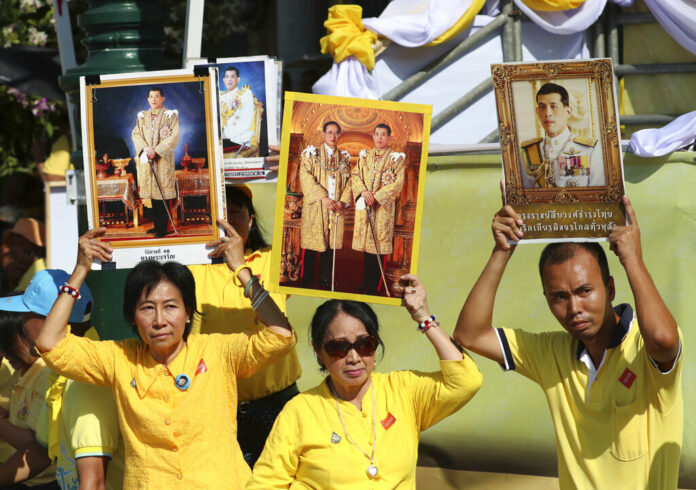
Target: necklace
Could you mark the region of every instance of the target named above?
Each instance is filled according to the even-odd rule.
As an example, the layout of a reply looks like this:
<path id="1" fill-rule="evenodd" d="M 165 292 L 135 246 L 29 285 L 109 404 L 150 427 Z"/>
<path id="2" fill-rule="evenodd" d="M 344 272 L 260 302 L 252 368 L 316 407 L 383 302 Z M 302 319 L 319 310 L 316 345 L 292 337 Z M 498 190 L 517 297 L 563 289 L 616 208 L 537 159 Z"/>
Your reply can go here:
<path id="1" fill-rule="evenodd" d="M 374 457 L 376 449 L 376 440 L 377 436 L 376 431 L 376 411 L 375 402 L 374 385 L 371 381 L 372 414 L 373 436 L 372 454 L 370 455 L 355 442 L 348 432 L 343 418 L 337 393 L 334 388 L 333 383 L 330 385 L 333 396 L 334 395 L 340 422 L 347 439 L 370 460 L 370 465 L 366 468 L 367 473 L 371 479 L 375 478 L 378 472 L 378 468 L 374 463 Z"/>

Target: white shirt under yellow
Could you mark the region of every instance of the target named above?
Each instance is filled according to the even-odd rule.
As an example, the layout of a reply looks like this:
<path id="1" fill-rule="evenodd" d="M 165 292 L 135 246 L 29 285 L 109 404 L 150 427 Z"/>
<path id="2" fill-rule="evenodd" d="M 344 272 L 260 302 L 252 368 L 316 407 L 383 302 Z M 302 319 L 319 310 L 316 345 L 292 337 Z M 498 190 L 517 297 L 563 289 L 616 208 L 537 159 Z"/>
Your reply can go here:
<path id="1" fill-rule="evenodd" d="M 462 361 L 440 361 L 441 372 L 429 373 L 402 371 L 387 373 L 373 373 L 371 377 L 375 393 L 377 440 L 374 464 L 378 467 L 377 477 L 371 480 L 367 473 L 369 459 L 348 440 L 340 422 L 335 400 L 325 381 L 320 385 L 297 396 L 288 402 L 276 421 L 262 454 L 256 465 L 247 489 L 313 488 L 318 489 L 338 488 L 355 489 L 415 489 L 415 473 L 420 432 L 455 412 L 471 399 L 481 385 L 482 376 L 472 359 L 466 355 Z M 355 442 L 369 454 L 372 450 L 372 409 L 371 392 L 369 388 L 362 400 L 361 412 L 349 402 L 341 401 L 340 405 L 347 431 Z"/>

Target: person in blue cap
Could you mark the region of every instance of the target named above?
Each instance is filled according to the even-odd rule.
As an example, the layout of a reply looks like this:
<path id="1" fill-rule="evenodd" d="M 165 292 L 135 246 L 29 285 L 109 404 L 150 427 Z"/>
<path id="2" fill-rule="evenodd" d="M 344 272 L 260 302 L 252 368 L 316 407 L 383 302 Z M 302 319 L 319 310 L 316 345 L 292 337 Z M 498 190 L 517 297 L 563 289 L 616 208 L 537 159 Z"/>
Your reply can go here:
<path id="1" fill-rule="evenodd" d="M 7 429 L 0 420 L 0 438 L 8 432 L 17 451 L 0 468 L 0 487 L 27 480 L 31 488 L 75 488 L 87 482 L 104 485 L 108 488 L 121 488 L 122 470 L 110 471 L 106 480 L 106 468 L 118 447 L 120 436 L 114 403 L 110 392 L 101 388 L 72 381 L 52 374 L 34 348 L 34 341 L 57 297 L 58 290 L 68 281 L 70 275 L 60 270 L 44 270 L 37 272 L 24 293 L 0 299 L 0 350 L 15 368 L 26 371 L 18 382 L 18 386 L 25 385 L 25 389 L 12 392 L 18 399 L 10 405 L 10 420 L 17 417 L 24 432 Z M 73 334 L 95 337 L 97 332 L 89 325 L 93 301 L 92 295 L 87 287 L 82 287 L 80 298 L 75 301 L 69 320 Z M 89 447 L 89 453 L 80 450 Z"/>

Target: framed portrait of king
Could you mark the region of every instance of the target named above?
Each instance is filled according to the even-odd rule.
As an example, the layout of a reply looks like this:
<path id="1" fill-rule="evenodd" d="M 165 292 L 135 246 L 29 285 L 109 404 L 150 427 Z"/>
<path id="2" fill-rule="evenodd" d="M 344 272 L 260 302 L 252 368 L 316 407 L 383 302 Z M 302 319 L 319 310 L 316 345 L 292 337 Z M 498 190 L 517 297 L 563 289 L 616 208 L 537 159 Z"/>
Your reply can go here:
<path id="1" fill-rule="evenodd" d="M 404 289 L 400 278 L 404 273 L 416 273 L 430 124 L 431 106 L 287 92 L 285 96 L 280 164 L 277 193 L 271 273 L 273 289 L 288 293 L 390 304 L 400 304 Z"/>
<path id="2" fill-rule="evenodd" d="M 89 228 L 106 227 L 106 234 L 101 238 L 114 248 L 113 262 L 105 264 L 97 263 L 94 267 L 113 268 L 129 268 L 146 259 L 175 260 L 187 264 L 210 263 L 204 244 L 221 235 L 216 219 L 224 217 L 224 190 L 220 151 L 217 142 L 216 69 L 197 69 L 81 77 L 83 157 Z"/>
<path id="3" fill-rule="evenodd" d="M 623 171 L 616 98 L 614 88 L 611 59 L 589 60 L 523 63 L 508 63 L 491 65 L 498 115 L 503 168 L 505 201 L 512 206 L 524 221 L 524 241 L 606 240 L 613 226 L 625 224 L 625 214 L 621 200 L 624 193 Z"/>
<path id="4" fill-rule="evenodd" d="M 277 172 L 264 158 L 268 153 L 268 145 L 279 145 L 280 112 L 279 105 L 281 85 L 282 62 L 267 56 L 253 56 L 249 57 L 187 60 L 187 67 L 203 66 L 218 68 L 217 94 L 220 120 L 221 142 L 226 182 L 231 183 L 275 183 L 277 179 Z"/>

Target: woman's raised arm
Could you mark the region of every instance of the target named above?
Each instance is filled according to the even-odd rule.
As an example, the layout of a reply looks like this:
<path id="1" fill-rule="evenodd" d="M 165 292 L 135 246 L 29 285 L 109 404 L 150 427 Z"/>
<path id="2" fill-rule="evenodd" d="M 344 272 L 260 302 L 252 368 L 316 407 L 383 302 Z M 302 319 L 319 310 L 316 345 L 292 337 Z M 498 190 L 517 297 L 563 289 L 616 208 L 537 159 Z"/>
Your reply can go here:
<path id="1" fill-rule="evenodd" d="M 406 286 L 404 291 L 403 302 L 412 317 L 419 325 L 436 350 L 440 360 L 461 360 L 463 357 L 461 352 L 452 341 L 449 335 L 443 330 L 439 326 L 434 317 L 430 314 L 426 298 L 426 292 L 422 284 L 417 276 L 413 274 L 406 274 L 401 277 L 401 281 L 407 281 L 410 285 Z"/>
<path id="2" fill-rule="evenodd" d="M 60 291 L 66 294 L 59 294 L 36 340 L 36 347 L 42 353 L 52 350 L 66 335 L 66 329 L 69 317 L 73 307 L 75 299 L 91 267 L 93 260 L 110 261 L 113 249 L 107 244 L 97 239 L 106 232 L 106 228 L 97 228 L 90 230 L 80 237 L 78 241 L 78 248 L 77 261 L 73 272 L 65 287 Z"/>

